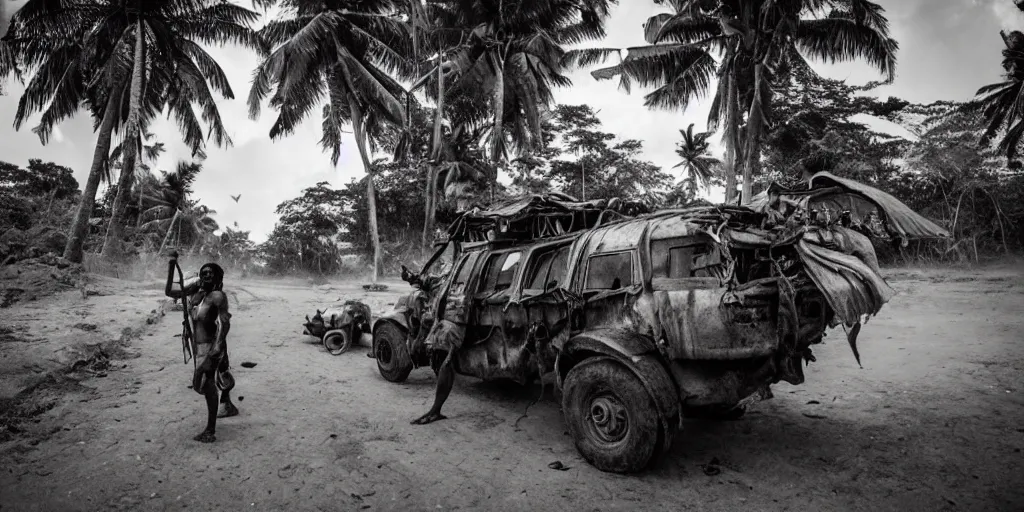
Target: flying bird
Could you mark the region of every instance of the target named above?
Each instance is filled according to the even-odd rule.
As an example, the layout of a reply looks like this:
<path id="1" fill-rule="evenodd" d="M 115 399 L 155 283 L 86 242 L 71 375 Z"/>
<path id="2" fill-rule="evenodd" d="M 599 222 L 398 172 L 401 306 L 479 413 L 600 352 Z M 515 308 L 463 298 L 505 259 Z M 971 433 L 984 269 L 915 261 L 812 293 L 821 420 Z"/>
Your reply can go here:
<path id="1" fill-rule="evenodd" d="M 238 202 L 241 195 L 242 194 L 237 194 L 239 195 L 234 195 L 230 196 L 236 203 Z"/>

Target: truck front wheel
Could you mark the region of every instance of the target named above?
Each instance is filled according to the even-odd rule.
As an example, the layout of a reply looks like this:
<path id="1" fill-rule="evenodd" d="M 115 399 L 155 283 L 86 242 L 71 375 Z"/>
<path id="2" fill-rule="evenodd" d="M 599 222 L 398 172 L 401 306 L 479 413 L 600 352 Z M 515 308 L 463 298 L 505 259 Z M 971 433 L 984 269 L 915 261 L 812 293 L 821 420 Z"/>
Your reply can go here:
<path id="1" fill-rule="evenodd" d="M 624 365 L 610 358 L 601 357 L 586 360 L 571 369 L 564 380 L 562 406 L 568 429 L 579 452 L 592 465 L 605 472 L 626 473 L 642 470 L 651 462 L 659 443 L 659 413 L 653 400 L 640 380 Z"/>
<path id="2" fill-rule="evenodd" d="M 379 372 L 385 379 L 391 382 L 402 382 L 406 380 L 413 368 L 413 362 L 408 352 L 405 333 L 397 326 L 390 322 L 384 322 L 378 326 L 374 332 L 374 355 L 377 361 Z"/>

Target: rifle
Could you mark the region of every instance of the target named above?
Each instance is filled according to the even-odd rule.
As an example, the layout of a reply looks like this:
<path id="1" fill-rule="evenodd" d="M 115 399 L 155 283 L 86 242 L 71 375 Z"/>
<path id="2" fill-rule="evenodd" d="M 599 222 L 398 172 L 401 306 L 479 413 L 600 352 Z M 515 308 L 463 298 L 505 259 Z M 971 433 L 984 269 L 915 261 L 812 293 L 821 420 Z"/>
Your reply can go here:
<path id="1" fill-rule="evenodd" d="M 174 263 L 179 279 L 182 294 L 181 298 L 183 309 L 183 320 L 182 324 L 183 328 L 181 337 L 184 363 L 186 364 L 192 358 L 195 367 L 197 366 L 193 356 L 195 352 L 194 345 L 194 336 L 189 313 L 188 298 L 184 281 L 182 270 L 175 256 Z"/>

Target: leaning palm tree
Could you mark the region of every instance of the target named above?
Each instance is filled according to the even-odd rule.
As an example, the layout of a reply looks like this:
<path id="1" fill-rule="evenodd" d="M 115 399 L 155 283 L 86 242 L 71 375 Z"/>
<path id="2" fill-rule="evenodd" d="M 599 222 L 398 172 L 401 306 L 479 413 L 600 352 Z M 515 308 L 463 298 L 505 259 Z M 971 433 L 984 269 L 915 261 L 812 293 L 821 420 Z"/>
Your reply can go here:
<path id="1" fill-rule="evenodd" d="M 591 72 L 596 79 L 609 79 L 619 75 L 621 88 L 628 91 L 634 81 L 645 87 L 656 87 L 645 98 L 645 104 L 651 108 L 685 109 L 691 101 L 711 93 L 712 82 L 717 79 L 718 83 L 708 124 L 712 128 L 721 124 L 725 128 L 727 201 L 731 200 L 735 189 L 735 165 L 742 160 L 743 178 L 743 201 L 749 200 L 753 174 L 760 161 L 760 146 L 770 119 L 773 85 L 790 78 L 790 72 L 797 69 L 813 73 L 805 56 L 828 62 L 862 59 L 879 70 L 889 82 L 895 77 L 895 55 L 898 45 L 889 35 L 888 22 L 880 5 L 864 0 L 671 0 L 673 12 L 652 16 L 645 25 L 646 46 L 630 48 L 619 64 Z M 573 51 L 566 57 L 567 63 L 586 66 L 599 63 L 622 50 L 605 48 Z"/>
<path id="2" fill-rule="evenodd" d="M 709 144 L 707 140 L 712 134 L 711 132 L 693 133 L 694 124 L 692 122 L 686 130 L 680 130 L 682 141 L 677 144 L 676 154 L 682 159 L 674 168 L 682 167 L 692 187 L 708 187 L 711 181 L 715 176 L 717 168 L 722 162 L 708 154 Z"/>
<path id="3" fill-rule="evenodd" d="M 140 214 L 140 218 L 146 221 L 139 229 L 162 234 L 162 241 L 159 249 L 160 253 L 173 240 L 176 245 L 181 245 L 184 240 L 194 242 L 218 229 L 218 225 L 210 216 L 216 212 L 192 199 L 192 185 L 197 176 L 202 170 L 201 164 L 180 162 L 174 172 L 163 172 L 163 178 L 156 187 L 143 197 L 147 209 Z"/>
<path id="4" fill-rule="evenodd" d="M 1024 131 L 1024 102 L 1020 101 L 1024 93 L 1024 35 L 1019 31 L 1006 32 L 1000 31 L 1006 48 L 1002 50 L 1004 74 L 1004 81 L 982 87 L 976 93 L 979 98 L 967 104 L 967 109 L 979 110 L 988 124 L 982 136 L 982 142 L 987 143 L 997 136 L 1001 130 L 1006 130 L 997 147 L 998 151 L 1006 156 L 1008 160 L 1014 160 L 1017 156 Z"/>
<path id="5" fill-rule="evenodd" d="M 222 146 L 231 144 L 212 94 L 214 90 L 227 99 L 234 97 L 224 73 L 200 43 L 217 44 L 232 42 L 257 50 L 263 47 L 249 26 L 259 15 L 224 0 L 84 0 L 74 1 L 30 0 L 14 15 L 7 45 L 17 66 L 33 71 L 16 116 L 16 128 L 35 111 L 43 111 L 40 125 L 35 129 L 45 144 L 53 127 L 85 106 L 92 116 L 99 136 L 88 180 L 64 256 L 80 262 L 89 216 L 101 176 L 109 170 L 109 152 L 114 133 L 119 132 L 124 140 L 137 140 L 151 118 L 165 108 L 177 121 L 185 142 L 197 153 L 205 145 L 203 126 L 192 107 L 199 106 L 214 142 Z M 113 212 L 103 251 L 109 254 L 120 235 L 120 226 L 139 147 L 136 143 L 125 146 L 124 159 Z M 0 70 L 6 77 L 14 71 L 7 65 Z"/>
<path id="6" fill-rule="evenodd" d="M 144 224 L 142 228 L 164 233 L 159 249 L 160 253 L 167 247 L 187 247 L 191 249 L 197 244 L 205 242 L 213 232 L 219 229 L 219 224 L 211 217 L 217 212 L 194 200 L 189 200 L 184 204 L 178 207 L 169 219 L 155 219 Z"/>
<path id="7" fill-rule="evenodd" d="M 373 282 L 377 280 L 381 254 L 377 222 L 373 170 L 370 153 L 385 124 L 402 125 L 405 121 L 405 107 L 399 99 L 404 97 L 405 90 L 388 72 L 409 73 L 403 67 L 407 62 L 409 39 L 406 29 L 398 17 L 397 2 L 389 0 L 369 0 L 365 2 L 278 0 L 282 15 L 265 26 L 260 33 L 275 48 L 256 70 L 248 100 L 251 118 L 257 118 L 265 98 L 270 95 L 269 105 L 278 110 L 278 116 L 270 132 L 271 139 L 290 134 L 308 113 L 324 101 L 321 146 L 331 152 L 331 162 L 336 165 L 340 155 L 342 126 L 350 123 L 367 176 L 367 191 L 370 235 L 373 248 Z"/>

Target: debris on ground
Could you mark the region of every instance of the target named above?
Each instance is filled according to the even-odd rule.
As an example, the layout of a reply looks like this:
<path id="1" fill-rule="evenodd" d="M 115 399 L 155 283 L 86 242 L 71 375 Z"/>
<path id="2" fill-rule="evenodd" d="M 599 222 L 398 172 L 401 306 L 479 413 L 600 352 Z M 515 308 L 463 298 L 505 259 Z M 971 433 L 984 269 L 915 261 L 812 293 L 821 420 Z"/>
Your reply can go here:
<path id="1" fill-rule="evenodd" d="M 709 463 L 701 465 L 702 470 L 706 476 L 713 476 L 717 475 L 721 473 L 720 462 L 717 457 L 713 457 Z"/>
<path id="2" fill-rule="evenodd" d="M 76 379 L 61 375 L 50 374 L 35 385 L 10 398 L 0 398 L 0 444 L 8 441 L 17 436 L 27 436 L 31 437 L 53 433 L 52 432 L 39 432 L 38 417 L 55 407 L 66 398 L 69 392 L 76 391 L 93 393 L 80 385 Z M 36 444 L 41 439 L 34 439 L 35 443 L 30 444 Z"/>
<path id="3" fill-rule="evenodd" d="M 355 300 L 346 300 L 341 306 L 331 306 L 323 310 L 317 309 L 313 317 L 306 316 L 303 324 L 303 334 L 313 336 L 321 340 L 326 350 L 333 355 L 340 355 L 359 342 L 363 334 L 369 334 L 372 313 L 368 304 Z"/>
<path id="4" fill-rule="evenodd" d="M 74 264 L 63 258 L 50 253 L 39 257 L 26 259 L 13 264 L 0 266 L 0 308 L 7 308 L 18 302 L 36 300 L 60 291 L 73 289 L 78 286 L 82 268 L 79 264 Z"/>

